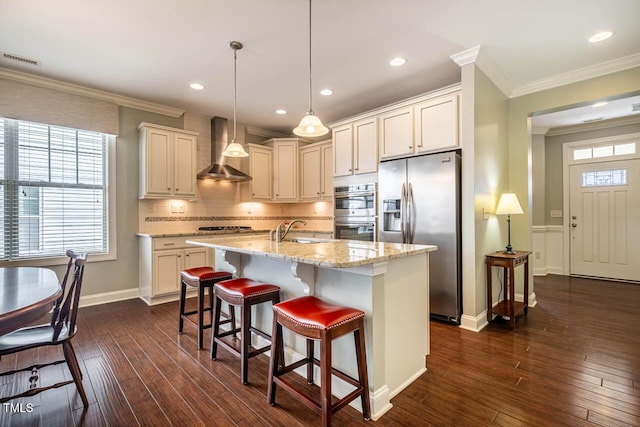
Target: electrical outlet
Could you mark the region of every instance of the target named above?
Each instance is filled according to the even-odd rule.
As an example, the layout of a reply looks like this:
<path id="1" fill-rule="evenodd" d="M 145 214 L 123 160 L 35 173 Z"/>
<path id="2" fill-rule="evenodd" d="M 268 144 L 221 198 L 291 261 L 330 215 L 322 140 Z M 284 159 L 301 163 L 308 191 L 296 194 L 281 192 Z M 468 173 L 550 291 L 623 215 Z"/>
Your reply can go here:
<path id="1" fill-rule="evenodd" d="M 185 207 L 184 202 L 171 202 L 170 207 L 171 213 L 184 213 L 185 209 Z"/>
<path id="2" fill-rule="evenodd" d="M 549 212 L 549 216 L 552 218 L 562 218 L 562 210 L 550 210 Z"/>
<path id="3" fill-rule="evenodd" d="M 535 254 L 535 259 L 539 260 L 540 258 L 541 260 L 541 253 L 538 251 L 536 251 Z"/>

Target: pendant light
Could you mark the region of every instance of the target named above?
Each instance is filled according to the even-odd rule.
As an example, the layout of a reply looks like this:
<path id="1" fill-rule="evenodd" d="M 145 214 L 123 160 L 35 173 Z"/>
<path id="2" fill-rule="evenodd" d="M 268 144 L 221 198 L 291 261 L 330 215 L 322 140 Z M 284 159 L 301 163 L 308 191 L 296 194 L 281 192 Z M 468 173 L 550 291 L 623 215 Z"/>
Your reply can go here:
<path id="1" fill-rule="evenodd" d="M 303 137 L 316 137 L 324 135 L 328 133 L 329 129 L 323 125 L 321 121 L 314 113 L 312 107 L 312 74 L 311 57 L 312 59 L 311 50 L 311 0 L 309 0 L 309 109 L 298 125 L 293 131 L 294 134 Z"/>
<path id="2" fill-rule="evenodd" d="M 236 141 L 236 131 L 237 127 L 236 122 L 236 110 L 237 88 L 237 73 L 236 69 L 237 59 L 237 50 L 242 49 L 243 45 L 237 41 L 233 41 L 228 45 L 234 50 L 234 95 L 233 118 L 233 137 L 231 141 L 227 147 L 222 154 L 223 156 L 230 157 L 247 157 L 248 153 L 244 149 L 241 144 Z"/>

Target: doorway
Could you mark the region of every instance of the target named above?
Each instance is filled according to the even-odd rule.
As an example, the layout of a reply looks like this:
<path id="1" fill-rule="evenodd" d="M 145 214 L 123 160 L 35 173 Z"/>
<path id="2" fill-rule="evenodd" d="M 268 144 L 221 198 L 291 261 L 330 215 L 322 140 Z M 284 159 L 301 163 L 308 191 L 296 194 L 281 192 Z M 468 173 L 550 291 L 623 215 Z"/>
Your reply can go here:
<path id="1" fill-rule="evenodd" d="M 574 275 L 606 278 L 633 281 L 640 281 L 640 263 L 636 262 L 640 250 L 640 159 L 638 155 L 638 138 L 628 135 L 622 137 L 580 142 L 569 144 L 565 152 L 566 166 L 568 170 L 568 185 L 564 185 L 568 192 L 568 218 L 564 221 L 569 238 L 570 275 Z"/>

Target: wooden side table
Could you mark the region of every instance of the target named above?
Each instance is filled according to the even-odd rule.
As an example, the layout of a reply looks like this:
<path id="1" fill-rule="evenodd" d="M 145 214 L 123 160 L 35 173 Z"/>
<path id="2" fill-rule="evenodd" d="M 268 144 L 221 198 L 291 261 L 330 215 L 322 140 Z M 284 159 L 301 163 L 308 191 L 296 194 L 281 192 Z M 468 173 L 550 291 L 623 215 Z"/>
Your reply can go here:
<path id="1" fill-rule="evenodd" d="M 506 254 L 501 251 L 486 255 L 487 283 L 487 318 L 488 322 L 492 322 L 493 314 L 505 316 L 509 316 L 511 328 L 515 328 L 516 316 L 523 312 L 525 316 L 528 311 L 528 305 L 529 259 L 530 251 L 515 251 L 515 254 Z M 492 267 L 502 267 L 504 270 L 504 298 L 494 307 L 492 307 Z M 514 268 L 522 264 L 524 265 L 524 302 L 515 301 Z"/>

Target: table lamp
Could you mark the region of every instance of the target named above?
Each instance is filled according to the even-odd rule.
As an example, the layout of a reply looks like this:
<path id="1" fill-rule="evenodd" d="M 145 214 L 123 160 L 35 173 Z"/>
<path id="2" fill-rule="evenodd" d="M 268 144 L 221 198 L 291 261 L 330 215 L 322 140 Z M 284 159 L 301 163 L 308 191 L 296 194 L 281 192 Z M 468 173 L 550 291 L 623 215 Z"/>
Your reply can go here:
<path id="1" fill-rule="evenodd" d="M 513 193 L 503 193 L 500 198 L 496 210 L 496 215 L 507 215 L 508 233 L 508 243 L 505 251 L 502 252 L 505 254 L 515 254 L 511 245 L 510 240 L 510 216 L 513 214 L 523 214 L 523 211 L 521 207 L 515 194 Z"/>

